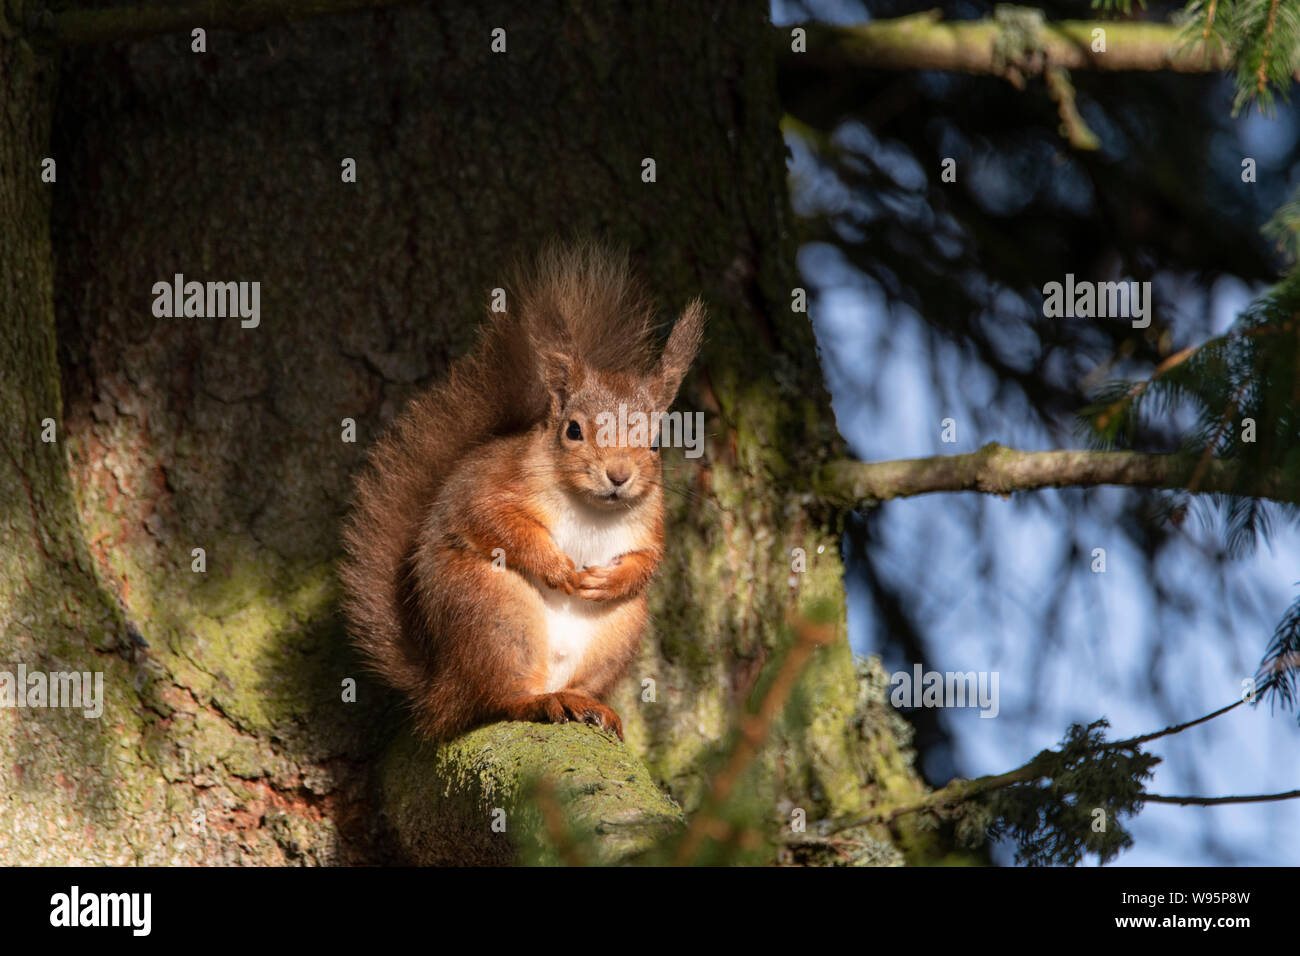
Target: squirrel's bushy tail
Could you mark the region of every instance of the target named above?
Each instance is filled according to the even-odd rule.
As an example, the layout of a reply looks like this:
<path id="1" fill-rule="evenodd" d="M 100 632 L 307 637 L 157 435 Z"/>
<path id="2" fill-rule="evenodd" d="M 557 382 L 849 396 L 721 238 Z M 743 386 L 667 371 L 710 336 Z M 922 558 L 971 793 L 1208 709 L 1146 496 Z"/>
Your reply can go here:
<path id="1" fill-rule="evenodd" d="M 590 368 L 644 373 L 653 363 L 653 310 L 641 286 L 632 276 L 625 256 L 589 242 L 573 246 L 548 245 L 531 266 L 516 270 L 505 313 L 490 313 L 471 352 L 453 363 L 444 378 L 412 402 L 371 450 L 356 483 L 353 506 L 344 526 L 345 557 L 340 572 L 344 590 L 343 607 L 353 639 L 371 667 L 391 685 L 411 697 L 429 681 L 427 628 L 408 594 L 411 557 L 431 507 L 453 467 L 472 448 L 495 437 L 527 430 L 545 419 L 549 401 L 542 370 L 547 352 L 561 352 Z"/>

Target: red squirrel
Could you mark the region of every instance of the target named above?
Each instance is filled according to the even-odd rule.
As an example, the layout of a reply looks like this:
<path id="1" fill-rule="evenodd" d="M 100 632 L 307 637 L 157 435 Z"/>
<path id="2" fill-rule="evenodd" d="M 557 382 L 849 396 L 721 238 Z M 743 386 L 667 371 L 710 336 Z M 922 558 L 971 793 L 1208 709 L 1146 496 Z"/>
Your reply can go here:
<path id="1" fill-rule="evenodd" d="M 490 313 L 472 352 L 453 363 L 444 379 L 413 400 L 369 453 L 344 530 L 344 610 L 353 640 L 371 668 L 409 700 L 418 732 L 432 740 L 446 740 L 478 725 L 499 720 L 590 723 L 624 737 L 620 717 L 602 701 L 634 659 L 648 619 L 646 589 L 664 552 L 663 500 L 657 429 L 698 349 L 705 315 L 699 299 L 687 305 L 656 359 L 653 308 L 623 257 L 591 244 L 543 251 L 532 268 L 516 273 L 517 288 L 505 313 Z M 601 429 L 605 412 L 618 419 L 620 407 L 649 416 L 651 429 Z"/>

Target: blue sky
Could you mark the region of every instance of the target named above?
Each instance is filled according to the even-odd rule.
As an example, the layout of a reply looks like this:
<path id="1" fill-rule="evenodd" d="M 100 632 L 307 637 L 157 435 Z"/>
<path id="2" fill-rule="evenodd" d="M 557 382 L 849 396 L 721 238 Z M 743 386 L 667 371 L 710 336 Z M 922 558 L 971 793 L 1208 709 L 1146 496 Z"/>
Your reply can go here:
<path id="1" fill-rule="evenodd" d="M 1058 743 L 1069 724 L 1108 716 L 1116 739 L 1150 731 L 1214 710 L 1239 696 L 1241 678 L 1253 675 L 1274 627 L 1293 598 L 1300 561 L 1300 533 L 1283 525 L 1261 550 L 1223 569 L 1201 550 L 1222 529 L 1187 521 L 1186 540 L 1158 573 L 1188 588 L 1200 606 L 1176 611 L 1153 604 L 1147 568 L 1113 526 L 1098 520 L 1071 532 L 1049 511 L 1026 505 L 1024 494 L 1011 500 L 972 494 L 940 494 L 885 504 L 883 563 L 888 577 L 914 596 L 936 670 L 1000 672 L 1001 715 L 982 720 L 974 709 L 948 713 L 962 776 L 1001 772 Z M 952 389 L 937 394 L 931 383 L 922 321 L 837 263 L 834 249 L 809 246 L 800 256 L 801 274 L 818 294 L 813 312 L 838 427 L 857 457 L 869 461 L 971 451 L 992 440 L 1027 449 L 1060 447 L 1009 412 L 1001 428 L 981 428 L 974 412 L 991 397 L 978 378 L 964 375 L 956 352 L 949 359 Z M 1154 751 L 1165 757 L 1147 791 L 1199 795 L 1268 792 L 1300 788 L 1300 730 L 1292 713 L 1270 714 L 1266 706 L 1241 708 L 1210 723 L 1157 743 Z M 1300 841 L 1277 840 L 1274 834 L 1300 831 L 1300 803 L 1210 808 L 1149 807 L 1132 824 L 1136 844 L 1117 865 L 1194 864 L 1218 862 L 1300 864 Z M 1035 670 L 1042 599 L 1065 585 L 1074 591 L 1043 671 Z M 850 590 L 849 637 L 860 654 L 879 650 L 870 598 Z M 1058 565 L 1071 533 L 1085 546 L 1107 548 L 1107 571 L 1096 575 L 1087 567 L 1064 579 Z M 1102 512 L 1116 512 L 1127 488 L 1090 491 Z M 877 336 L 890 338 L 890 361 L 877 366 L 870 358 Z M 957 443 L 941 444 L 939 422 L 951 416 L 957 422 Z M 1149 697 L 1153 678 L 1163 683 L 1173 714 Z M 992 557 L 991 576 L 981 575 L 976 553 L 981 541 Z M 1051 504 L 1084 491 L 1033 492 Z M 1223 296 L 1224 322 L 1247 297 Z M 1157 676 L 1150 671 L 1154 642 L 1162 645 Z M 971 509 L 982 510 L 982 528 L 975 532 Z M 1223 574 L 1223 590 L 1201 586 Z M 1223 628 L 1224 594 L 1234 596 Z M 886 660 L 892 670 L 911 662 Z"/>

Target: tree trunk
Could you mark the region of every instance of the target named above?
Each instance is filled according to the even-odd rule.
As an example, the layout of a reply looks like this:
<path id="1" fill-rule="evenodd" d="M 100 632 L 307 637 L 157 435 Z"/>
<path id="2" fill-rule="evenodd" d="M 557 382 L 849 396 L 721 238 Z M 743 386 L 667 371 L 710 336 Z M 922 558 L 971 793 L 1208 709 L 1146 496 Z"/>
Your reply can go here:
<path id="1" fill-rule="evenodd" d="M 0 147 L 0 271 L 7 297 L 0 341 L 6 454 L 0 460 L 6 542 L 0 561 L 0 660 L 47 670 L 103 670 L 107 701 L 102 719 L 35 708 L 3 710 L 0 831 L 15 833 L 2 862 L 339 863 L 496 858 L 431 838 L 419 804 L 526 739 L 542 755 L 562 753 L 554 735 L 515 725 L 487 729 L 435 754 L 408 739 L 400 702 L 360 672 L 337 615 L 338 524 L 364 450 L 409 397 L 466 347 L 509 263 L 552 236 L 598 235 L 629 247 L 667 311 L 702 293 L 712 313 L 702 358 L 678 406 L 708 412 L 706 456 L 692 461 L 669 455 L 671 519 L 667 555 L 652 592 L 653 634 L 613 702 L 628 729 L 623 781 L 644 767 L 689 812 L 700 804 L 736 716 L 789 641 L 787 618 L 823 598 L 836 604 L 840 640 L 817 655 L 744 785 L 748 818 L 772 836 L 801 808 L 809 821 L 917 790 L 897 723 L 886 718 L 878 674 L 867 698 L 846 644 L 837 518 L 811 505 L 811 475 L 838 444 L 808 321 L 789 307 L 795 281 L 770 32 L 762 4 L 627 6 L 574 0 L 563 14 L 471 4 L 359 12 L 241 33 L 209 31 L 204 54 L 182 33 L 66 54 L 52 108 L 49 63 L 10 39 L 0 49 L 5 109 Z M 155 282 L 260 281 L 260 319 L 155 317 Z M 645 818 L 671 828 L 676 809 L 632 793 Z M 563 739 L 581 749 L 619 746 L 570 727 Z M 40 158 L 57 159 L 57 183 L 40 183 Z M 643 839 L 599 856 L 619 860 L 646 847 Z M 61 419 L 54 445 L 39 436 L 45 418 Z M 506 30 L 506 53 L 491 52 L 493 28 Z M 343 159 L 356 159 L 357 182 L 342 182 Z M 881 830 L 878 860 L 898 857 Z M 642 181 L 644 158 L 655 160 L 656 182 Z M 344 419 L 355 420 L 357 441 L 344 441 Z"/>

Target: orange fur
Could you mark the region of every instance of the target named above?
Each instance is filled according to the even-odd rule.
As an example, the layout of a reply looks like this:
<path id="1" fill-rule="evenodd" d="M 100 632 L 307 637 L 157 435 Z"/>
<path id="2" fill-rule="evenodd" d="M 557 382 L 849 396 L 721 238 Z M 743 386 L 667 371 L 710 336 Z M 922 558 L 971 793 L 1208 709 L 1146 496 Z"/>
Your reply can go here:
<path id="1" fill-rule="evenodd" d="M 414 400 L 369 454 L 344 531 L 344 607 L 353 639 L 373 670 L 410 700 L 419 732 L 443 740 L 492 719 L 585 720 L 623 735 L 619 716 L 600 702 L 634 658 L 648 618 L 645 592 L 663 552 L 662 471 L 657 451 L 630 436 L 602 443 L 597 422 L 602 411 L 666 411 L 696 351 L 704 317 L 698 301 L 687 307 L 657 361 L 652 342 L 653 313 L 624 261 L 594 246 L 544 251 L 532 272 L 522 273 L 515 306 L 508 314 L 490 317 L 474 350 L 453 365 L 445 379 Z"/>

